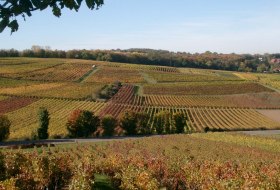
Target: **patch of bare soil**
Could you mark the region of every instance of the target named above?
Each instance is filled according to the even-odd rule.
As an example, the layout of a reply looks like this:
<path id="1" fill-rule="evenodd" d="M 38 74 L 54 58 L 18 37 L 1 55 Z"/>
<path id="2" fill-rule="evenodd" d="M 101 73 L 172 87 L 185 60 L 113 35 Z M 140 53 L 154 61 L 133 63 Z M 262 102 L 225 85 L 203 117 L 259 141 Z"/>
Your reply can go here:
<path id="1" fill-rule="evenodd" d="M 258 110 L 258 112 L 270 118 L 275 121 L 278 121 L 280 124 L 280 110 Z"/>

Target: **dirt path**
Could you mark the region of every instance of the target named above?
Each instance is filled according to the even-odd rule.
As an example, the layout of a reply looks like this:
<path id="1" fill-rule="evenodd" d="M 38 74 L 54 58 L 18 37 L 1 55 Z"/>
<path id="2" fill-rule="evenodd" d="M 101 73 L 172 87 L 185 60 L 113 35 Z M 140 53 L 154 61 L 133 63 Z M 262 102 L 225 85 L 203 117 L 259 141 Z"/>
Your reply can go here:
<path id="1" fill-rule="evenodd" d="M 82 83 L 85 81 L 86 81 L 87 77 L 88 78 L 95 73 L 101 68 L 98 67 L 96 67 L 92 69 L 78 80 L 81 84 Z"/>
<path id="2" fill-rule="evenodd" d="M 157 82 L 157 81 L 146 73 L 142 72 L 141 74 L 143 78 L 147 81 L 148 84 L 156 84 Z"/>

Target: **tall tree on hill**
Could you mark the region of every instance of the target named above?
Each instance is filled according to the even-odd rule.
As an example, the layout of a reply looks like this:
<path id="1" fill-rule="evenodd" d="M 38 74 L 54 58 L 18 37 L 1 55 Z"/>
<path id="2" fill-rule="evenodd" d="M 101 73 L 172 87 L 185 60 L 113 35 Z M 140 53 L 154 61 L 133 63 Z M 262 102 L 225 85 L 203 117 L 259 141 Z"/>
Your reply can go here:
<path id="1" fill-rule="evenodd" d="M 10 127 L 11 123 L 9 119 L 6 116 L 0 115 L 0 142 L 4 140 L 8 139 L 10 132 Z"/>
<path id="2" fill-rule="evenodd" d="M 17 20 L 17 16 L 21 16 L 25 19 L 26 16 L 32 16 L 33 11 L 41 11 L 46 9 L 47 8 L 51 8 L 54 16 L 59 17 L 61 16 L 61 10 L 64 8 L 68 8 L 66 9 L 78 11 L 83 1 L 84 0 L 28 0 L 4 0 L 0 2 L 0 34 L 7 27 L 11 29 L 11 33 L 17 31 L 19 26 Z M 104 4 L 104 0 L 85 0 L 87 7 L 92 10 L 94 9 L 98 9 L 100 7 Z"/>
<path id="3" fill-rule="evenodd" d="M 38 135 L 38 138 L 41 139 L 48 139 L 49 136 L 48 131 L 49 122 L 50 118 L 49 117 L 49 113 L 47 109 L 45 108 L 40 108 L 39 111 L 39 127 L 37 131 Z"/>

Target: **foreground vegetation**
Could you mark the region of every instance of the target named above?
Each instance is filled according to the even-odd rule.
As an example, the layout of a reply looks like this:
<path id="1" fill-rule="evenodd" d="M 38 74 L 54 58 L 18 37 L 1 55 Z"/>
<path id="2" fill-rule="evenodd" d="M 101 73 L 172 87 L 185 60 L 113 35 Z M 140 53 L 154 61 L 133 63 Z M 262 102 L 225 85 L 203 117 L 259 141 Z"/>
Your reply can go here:
<path id="1" fill-rule="evenodd" d="M 98 179 L 97 174 L 105 175 L 114 189 L 158 189 L 162 188 L 175 189 L 279 189 L 280 170 L 279 166 L 280 162 L 280 142 L 274 139 L 244 136 L 245 135 L 218 133 L 220 134 L 207 133 L 209 134 L 177 135 L 144 138 L 139 140 L 128 140 L 103 143 L 66 145 L 30 150 L 3 150 L 0 154 L 0 189 L 61 189 L 65 188 L 70 189 L 91 189 L 96 187 Z"/>

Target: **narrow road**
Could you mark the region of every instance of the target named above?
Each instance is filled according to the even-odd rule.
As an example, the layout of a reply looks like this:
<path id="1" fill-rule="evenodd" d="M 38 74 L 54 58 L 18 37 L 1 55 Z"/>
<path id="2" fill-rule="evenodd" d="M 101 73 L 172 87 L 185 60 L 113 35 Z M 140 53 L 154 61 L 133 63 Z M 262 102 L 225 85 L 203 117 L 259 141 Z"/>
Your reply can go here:
<path id="1" fill-rule="evenodd" d="M 33 146 L 37 145 L 39 146 L 51 144 L 54 145 L 62 144 L 81 143 L 90 143 L 101 142 L 116 141 L 134 139 L 141 139 L 147 137 L 164 137 L 164 135 L 152 135 L 148 136 L 137 136 L 131 137 L 133 136 L 121 137 L 101 138 L 94 138 L 74 139 L 52 139 L 48 140 L 28 141 L 14 141 L 0 142 L 0 148 L 7 148 L 15 146 L 23 146 L 28 145 L 32 147 Z M 280 130 L 260 130 L 258 131 L 235 131 L 233 132 L 249 135 L 265 136 L 280 135 Z"/>
<path id="2" fill-rule="evenodd" d="M 265 136 L 276 135 L 280 135 L 280 130 L 262 130 L 258 131 L 241 131 L 239 132 L 245 134 L 250 135 L 260 135 Z"/>

